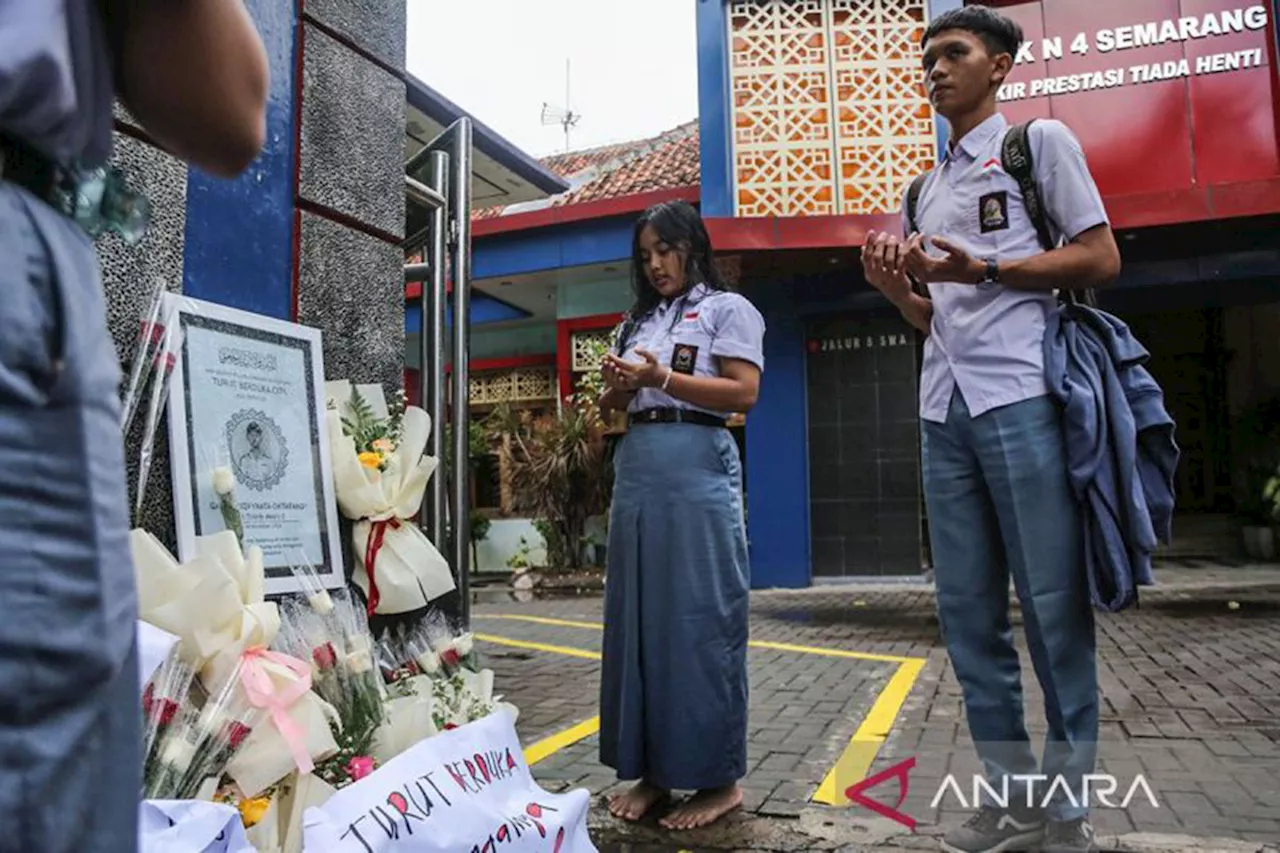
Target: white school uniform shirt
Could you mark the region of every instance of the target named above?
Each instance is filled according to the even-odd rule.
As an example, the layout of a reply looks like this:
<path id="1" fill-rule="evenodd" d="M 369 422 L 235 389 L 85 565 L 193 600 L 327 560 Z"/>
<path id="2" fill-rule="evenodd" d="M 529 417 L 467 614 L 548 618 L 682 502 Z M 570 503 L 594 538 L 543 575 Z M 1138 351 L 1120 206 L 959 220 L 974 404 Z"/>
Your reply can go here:
<path id="1" fill-rule="evenodd" d="M 713 290 L 704 284 L 697 284 L 682 296 L 663 301 L 649 314 L 639 319 L 629 338 L 623 358 L 635 362 L 642 361 L 636 350 L 643 349 L 654 355 L 660 365 L 687 375 L 713 377 L 721 375 L 717 358 L 728 358 L 744 360 L 764 370 L 763 343 L 765 323 L 760 313 L 749 300 L 737 293 Z M 628 411 L 633 412 L 655 408 L 673 408 L 705 412 L 724 418 L 732 413 L 709 410 L 672 397 L 658 388 L 641 388 L 629 404 Z"/>
<path id="2" fill-rule="evenodd" d="M 943 424 L 957 386 L 973 418 L 996 408 L 1046 395 L 1042 348 L 1047 313 L 1056 308 L 1057 296 L 1052 292 L 1033 292 L 989 284 L 937 283 L 928 286 L 934 309 L 931 330 L 925 344 L 920 387 L 920 418 Z M 1027 214 L 1018 184 L 1001 166 L 1002 144 L 1009 125 L 1003 116 L 997 113 L 967 134 L 950 149 L 922 187 L 915 220 L 922 235 L 946 237 L 978 259 L 1002 262 L 1030 257 L 1045 251 Z M 1028 136 L 1036 181 L 1054 240 L 1071 240 L 1086 230 L 1110 222 L 1077 138 L 1062 122 L 1041 119 L 1032 124 Z M 904 199 L 902 228 L 909 230 Z"/>

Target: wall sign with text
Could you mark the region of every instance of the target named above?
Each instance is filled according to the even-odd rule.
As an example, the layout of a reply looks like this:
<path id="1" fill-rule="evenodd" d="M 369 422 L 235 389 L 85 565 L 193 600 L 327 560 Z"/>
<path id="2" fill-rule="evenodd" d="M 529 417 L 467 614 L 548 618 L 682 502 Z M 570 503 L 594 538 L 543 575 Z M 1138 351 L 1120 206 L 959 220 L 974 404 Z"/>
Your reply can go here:
<path id="1" fill-rule="evenodd" d="M 233 480 L 244 533 L 244 546 L 257 545 L 263 550 L 267 595 L 298 591 L 290 565 L 308 561 L 328 587 L 345 582 L 325 414 L 324 368 L 319 330 L 194 299 L 170 296 L 164 311 L 182 329 L 182 347 L 174 369 L 168 409 L 175 515 L 180 560 L 194 559 L 197 537 L 228 530 L 218 495 Z"/>
<path id="2" fill-rule="evenodd" d="M 893 347 L 912 346 L 914 342 L 911 337 L 905 334 L 881 334 L 877 335 L 857 335 L 815 338 L 808 342 L 809 353 L 822 353 L 869 350 Z"/>
<path id="3" fill-rule="evenodd" d="M 1280 175 L 1273 60 L 1274 10 L 1270 0 L 1113 0 L 1105 3 L 1076 0 L 1033 0 L 1000 6 L 1000 11 L 1020 24 L 1027 40 L 999 94 L 1002 111 L 1011 123 L 1041 117 L 1062 120 L 1079 138 L 1098 186 L 1110 206 L 1117 197 L 1159 194 L 1161 199 L 1128 199 L 1124 203 L 1139 212 L 1157 207 L 1174 221 L 1202 216 L 1207 202 L 1201 195 L 1210 186 L 1272 180 Z M 1267 196 L 1255 189 L 1251 205 Z"/>
<path id="4" fill-rule="evenodd" d="M 1104 27 L 1092 32 L 1080 31 L 1070 35 L 1055 33 L 1024 43 L 1015 60 L 1016 67 L 1040 62 L 1055 63 L 1069 54 L 1075 56 L 1104 55 L 1115 64 L 1110 67 L 1079 73 L 1054 75 L 1054 65 L 1049 65 L 1050 75 L 1012 81 L 1001 87 L 998 96 L 1001 101 L 1013 101 L 1050 95 L 1062 95 L 1177 78 L 1263 67 L 1266 60 L 1265 44 L 1243 49 L 1231 49 L 1189 57 L 1157 59 L 1144 55 L 1144 48 L 1204 41 L 1231 34 L 1266 33 L 1269 12 L 1265 5 L 1258 4 L 1245 7 L 1227 8 L 1198 15 L 1149 20 L 1113 27 Z"/>

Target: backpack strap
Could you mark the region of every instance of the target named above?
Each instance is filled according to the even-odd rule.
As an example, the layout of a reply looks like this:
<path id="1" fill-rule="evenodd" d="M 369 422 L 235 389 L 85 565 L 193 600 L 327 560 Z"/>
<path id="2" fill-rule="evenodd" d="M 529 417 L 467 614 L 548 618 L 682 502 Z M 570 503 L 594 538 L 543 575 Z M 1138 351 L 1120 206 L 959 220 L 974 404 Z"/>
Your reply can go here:
<path id="1" fill-rule="evenodd" d="M 1034 120 L 1011 127 L 1004 137 L 1002 149 L 1002 167 L 1019 185 L 1027 214 L 1036 230 L 1041 245 L 1047 252 L 1057 246 L 1053 240 L 1034 173 L 1034 163 L 1029 141 L 1029 129 Z"/>
<path id="2" fill-rule="evenodd" d="M 926 172 L 917 176 L 909 186 L 906 197 L 906 214 L 910 233 L 919 232 L 916 216 L 920 196 L 924 185 L 930 173 Z"/>
<path id="3" fill-rule="evenodd" d="M 1023 199 L 1025 209 L 1035 229 L 1040 243 L 1046 252 L 1058 247 L 1052 236 L 1049 217 L 1044 205 L 1035 177 L 1033 157 L 1029 140 L 1029 129 L 1036 119 L 1009 128 L 1004 138 L 1002 148 L 1002 168 L 1019 186 Z M 1064 302 L 1075 303 L 1079 301 L 1077 293 L 1071 290 L 1062 290 L 1061 297 Z M 1096 296 L 1091 288 L 1083 293 L 1085 304 L 1096 306 Z"/>

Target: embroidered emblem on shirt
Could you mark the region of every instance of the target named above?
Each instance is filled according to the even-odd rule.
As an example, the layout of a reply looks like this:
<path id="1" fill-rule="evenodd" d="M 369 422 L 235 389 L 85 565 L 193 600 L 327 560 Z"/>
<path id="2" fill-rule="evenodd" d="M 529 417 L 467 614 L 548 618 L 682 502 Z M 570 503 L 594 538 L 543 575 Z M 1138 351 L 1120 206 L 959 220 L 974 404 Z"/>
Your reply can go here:
<path id="1" fill-rule="evenodd" d="M 999 230 L 1005 230 L 1009 228 L 1007 191 L 988 193 L 979 199 L 979 212 L 981 233 L 987 233 Z"/>
<path id="2" fill-rule="evenodd" d="M 690 313 L 686 313 L 683 318 L 684 320 L 689 321 L 696 320 L 700 314 L 697 312 L 692 312 Z"/>
<path id="3" fill-rule="evenodd" d="M 676 343 L 673 348 L 670 366 L 672 371 L 688 375 L 693 375 L 699 347 L 695 345 Z"/>
<path id="4" fill-rule="evenodd" d="M 981 170 L 983 174 L 986 174 L 997 171 L 1002 171 L 1002 166 L 1001 162 L 998 158 L 992 157 L 984 163 Z"/>

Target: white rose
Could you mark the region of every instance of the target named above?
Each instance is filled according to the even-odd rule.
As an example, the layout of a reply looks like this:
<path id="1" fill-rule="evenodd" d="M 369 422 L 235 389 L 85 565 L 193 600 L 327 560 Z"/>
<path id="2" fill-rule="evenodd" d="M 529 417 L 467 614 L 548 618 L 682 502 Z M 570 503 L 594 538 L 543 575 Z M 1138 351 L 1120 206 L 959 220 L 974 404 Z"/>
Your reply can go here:
<path id="1" fill-rule="evenodd" d="M 373 663 L 371 655 L 367 652 L 362 651 L 347 655 L 346 661 L 349 671 L 356 674 L 362 674 L 370 671 L 373 667 Z"/>
<path id="2" fill-rule="evenodd" d="M 417 657 L 417 662 L 425 674 L 430 675 L 434 675 L 440 671 L 440 663 L 438 658 L 432 651 L 427 651 Z"/>
<path id="3" fill-rule="evenodd" d="M 454 642 L 454 646 L 459 656 L 464 658 L 471 654 L 474 644 L 474 637 L 472 633 L 465 633 L 458 637 Z"/>
<path id="4" fill-rule="evenodd" d="M 236 484 L 235 476 L 231 468 L 223 466 L 214 469 L 213 474 L 213 489 L 218 496 L 226 496 L 230 494 L 234 491 Z"/>
<path id="5" fill-rule="evenodd" d="M 308 597 L 308 601 L 312 610 L 322 616 L 326 616 L 333 612 L 335 608 L 333 600 L 327 591 L 322 590 L 320 593 Z"/>
<path id="6" fill-rule="evenodd" d="M 194 746 L 183 737 L 173 737 L 168 740 L 162 752 L 162 763 L 174 766 L 180 771 L 185 771 L 190 765 L 194 757 L 195 751 Z"/>

